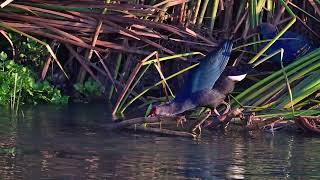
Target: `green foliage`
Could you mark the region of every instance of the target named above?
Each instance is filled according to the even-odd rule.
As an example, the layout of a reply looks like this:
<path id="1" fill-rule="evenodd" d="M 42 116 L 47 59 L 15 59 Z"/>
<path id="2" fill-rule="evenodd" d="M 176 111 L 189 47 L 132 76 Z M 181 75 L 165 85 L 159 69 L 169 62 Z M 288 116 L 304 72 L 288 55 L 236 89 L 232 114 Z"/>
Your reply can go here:
<path id="1" fill-rule="evenodd" d="M 9 104 L 10 100 L 13 95 L 13 91 L 15 83 L 15 75 L 18 75 L 17 85 L 18 90 L 15 92 L 17 97 L 21 92 L 21 96 L 20 103 L 26 103 L 30 104 L 45 103 L 62 104 L 68 102 L 68 96 L 62 96 L 59 90 L 51 86 L 47 81 L 39 82 L 35 81 L 36 75 L 28 68 L 23 66 L 16 63 L 12 60 L 8 60 L 6 53 L 2 52 L 0 54 L 0 104 Z"/>
<path id="2" fill-rule="evenodd" d="M 104 88 L 94 80 L 91 78 L 88 79 L 88 80 L 83 83 L 78 83 L 74 85 L 74 87 L 78 92 L 87 97 L 89 97 L 93 96 L 97 97 L 101 96 L 104 90 Z"/>
<path id="3" fill-rule="evenodd" d="M 44 62 L 43 59 L 45 59 L 48 54 L 47 50 L 44 46 L 37 42 L 29 38 L 20 35 L 15 33 L 13 34 L 9 33 L 9 36 L 13 43 L 17 52 L 16 51 L 17 56 L 16 59 L 19 64 L 28 65 L 32 65 L 33 69 L 34 68 L 42 67 Z"/>

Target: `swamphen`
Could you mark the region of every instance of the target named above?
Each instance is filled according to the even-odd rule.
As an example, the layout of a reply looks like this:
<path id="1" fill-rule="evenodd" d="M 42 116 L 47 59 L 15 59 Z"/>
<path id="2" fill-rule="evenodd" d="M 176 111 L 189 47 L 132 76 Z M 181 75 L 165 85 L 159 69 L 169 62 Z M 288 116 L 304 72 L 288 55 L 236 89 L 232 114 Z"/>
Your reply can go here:
<path id="1" fill-rule="evenodd" d="M 302 56 L 315 49 L 315 47 L 310 40 L 303 36 L 297 33 L 291 31 L 287 31 L 279 38 L 289 38 L 291 39 L 283 40 L 279 40 L 274 43 L 266 52 L 266 54 L 270 54 L 280 49 L 281 48 L 285 49 L 284 50 L 283 62 L 285 65 L 290 63 L 297 58 Z M 272 39 L 278 34 L 278 30 L 277 27 L 269 23 L 261 23 L 254 31 L 259 33 L 264 40 L 268 39 Z M 276 55 L 271 60 L 277 64 L 280 64 L 280 54 Z"/>
<path id="2" fill-rule="evenodd" d="M 181 90 L 171 102 L 153 107 L 151 111 L 149 116 L 173 116 L 198 107 L 207 107 L 211 109 L 215 114 L 220 115 L 215 108 L 224 103 L 227 107 L 224 113 L 229 112 L 229 106 L 224 100 L 227 94 L 233 91 L 234 85 L 236 81 L 240 81 L 245 78 L 246 74 L 233 68 L 229 68 L 225 69 L 229 59 L 232 48 L 232 41 L 227 40 L 215 50 L 211 52 L 201 60 L 199 65 L 191 72 L 186 80 L 186 82 Z"/>

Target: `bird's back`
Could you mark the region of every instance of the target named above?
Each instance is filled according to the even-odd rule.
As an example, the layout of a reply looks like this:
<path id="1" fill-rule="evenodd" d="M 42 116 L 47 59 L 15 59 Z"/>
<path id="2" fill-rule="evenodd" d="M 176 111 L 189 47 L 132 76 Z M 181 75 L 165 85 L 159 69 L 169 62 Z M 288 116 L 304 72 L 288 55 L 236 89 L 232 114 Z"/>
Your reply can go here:
<path id="1" fill-rule="evenodd" d="M 177 101 L 183 100 L 187 98 L 192 94 L 199 91 L 206 89 L 211 89 L 215 83 L 218 79 L 225 68 L 228 62 L 232 48 L 232 41 L 226 41 L 215 50 L 206 55 L 200 62 L 199 66 L 192 70 L 187 77 L 184 84 L 179 92 L 176 96 Z"/>
<path id="2" fill-rule="evenodd" d="M 232 48 L 232 41 L 227 40 L 215 50 L 211 52 L 202 59 L 197 67 L 191 71 L 186 80 L 185 83 L 174 99 L 169 103 L 156 107 L 157 114 L 164 115 L 174 115 L 179 114 L 188 110 L 193 109 L 199 106 L 202 106 L 207 103 L 205 97 L 211 95 L 211 99 L 212 98 L 218 97 L 219 93 L 212 93 L 211 90 L 218 79 L 224 70 L 228 62 Z"/>

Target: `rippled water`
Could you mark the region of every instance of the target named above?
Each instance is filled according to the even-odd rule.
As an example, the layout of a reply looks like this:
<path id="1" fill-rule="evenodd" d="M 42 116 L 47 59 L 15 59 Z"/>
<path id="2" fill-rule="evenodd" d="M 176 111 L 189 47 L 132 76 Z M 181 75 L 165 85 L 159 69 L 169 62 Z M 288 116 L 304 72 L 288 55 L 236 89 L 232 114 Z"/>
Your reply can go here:
<path id="1" fill-rule="evenodd" d="M 85 105 L 74 105 L 67 107 L 44 106 L 30 107 L 23 110 L 25 118 L 13 119 L 6 110 L 0 110 L 0 179 L 316 179 L 320 178 L 320 138 L 289 134 L 257 134 L 253 136 L 246 134 L 220 135 L 214 135 L 197 140 L 174 137 L 163 137 L 152 135 L 112 132 L 106 132 L 101 125 L 111 121 L 111 116 L 106 105 L 96 104 L 89 104 Z"/>

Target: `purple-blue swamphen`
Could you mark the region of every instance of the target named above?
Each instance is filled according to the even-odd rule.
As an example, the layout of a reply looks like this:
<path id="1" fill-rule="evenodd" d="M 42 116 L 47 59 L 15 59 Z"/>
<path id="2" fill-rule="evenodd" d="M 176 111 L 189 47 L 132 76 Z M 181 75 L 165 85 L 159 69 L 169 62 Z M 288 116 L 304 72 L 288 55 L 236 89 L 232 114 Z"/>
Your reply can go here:
<path id="1" fill-rule="evenodd" d="M 289 38 L 285 40 L 279 40 L 274 43 L 266 52 L 267 55 L 272 53 L 282 48 L 284 49 L 283 63 L 286 65 L 290 63 L 297 58 L 302 56 L 315 49 L 315 47 L 310 40 L 303 36 L 297 33 L 291 31 L 287 31 L 279 38 Z M 259 33 L 262 39 L 266 40 L 267 39 L 272 39 L 278 34 L 278 30 L 277 27 L 269 23 L 262 23 L 256 28 L 255 32 Z M 280 65 L 280 54 L 279 54 L 271 58 L 271 60 L 275 63 Z M 263 44 L 266 45 L 266 43 Z"/>
<path id="2" fill-rule="evenodd" d="M 227 106 L 226 110 L 223 112 L 225 113 L 229 111 L 229 106 L 224 100 L 227 94 L 231 93 L 233 90 L 235 82 L 244 79 L 247 73 L 243 73 L 231 68 L 228 68 L 224 71 L 229 60 L 232 48 L 232 41 L 227 40 L 215 50 L 206 55 L 200 62 L 199 66 L 192 70 L 187 78 L 185 83 L 182 88 L 173 100 L 167 103 L 156 106 L 153 107 L 149 115 L 150 116 L 174 116 L 197 107 L 207 107 L 211 109 L 211 112 L 216 114 L 220 116 L 216 109 L 219 105 L 223 104 Z"/>

